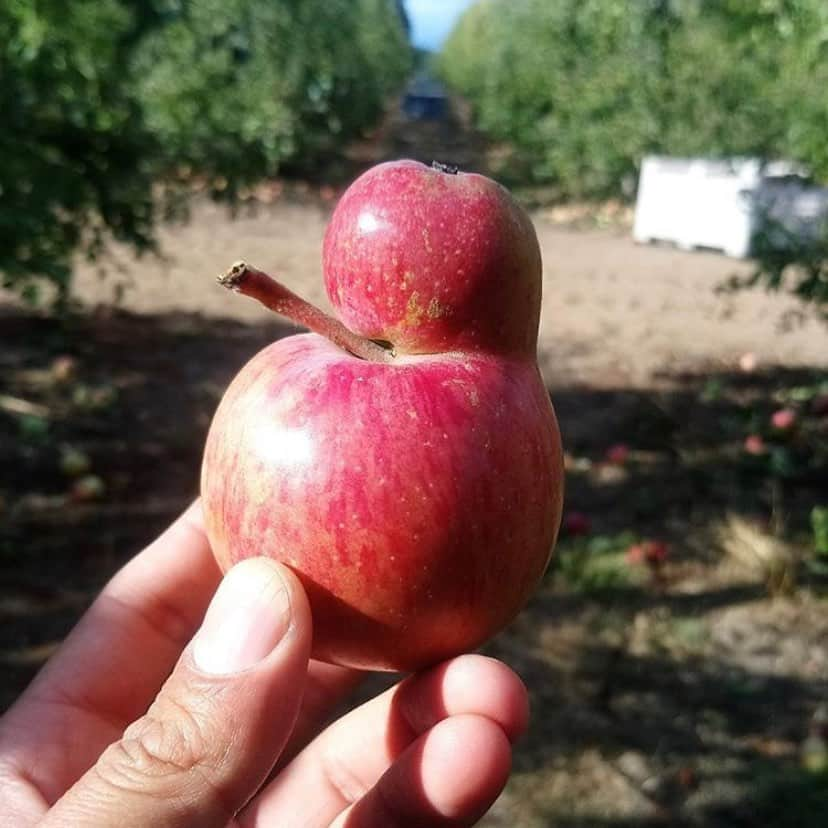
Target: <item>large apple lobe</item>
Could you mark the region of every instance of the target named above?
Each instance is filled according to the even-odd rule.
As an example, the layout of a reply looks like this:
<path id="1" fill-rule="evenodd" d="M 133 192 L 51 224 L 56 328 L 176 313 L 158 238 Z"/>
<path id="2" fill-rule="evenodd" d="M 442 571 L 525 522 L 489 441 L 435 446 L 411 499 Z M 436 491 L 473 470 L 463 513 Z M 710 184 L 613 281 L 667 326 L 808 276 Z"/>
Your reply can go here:
<path id="1" fill-rule="evenodd" d="M 323 247 L 323 269 L 328 296 L 347 326 L 365 337 L 390 341 L 402 353 L 433 353 L 449 351 L 493 349 L 500 353 L 534 354 L 540 307 L 540 254 L 532 223 L 504 188 L 482 175 L 450 173 L 410 161 L 377 165 L 355 181 L 339 201 L 327 230 Z"/>
<path id="2" fill-rule="evenodd" d="M 202 482 L 207 528 L 217 558 L 225 568 L 246 557 L 267 553 L 295 568 L 308 591 L 314 616 L 314 657 L 360 668 L 410 670 L 477 646 L 508 622 L 526 601 L 546 567 L 561 516 L 560 450 L 554 416 L 534 365 L 482 356 L 410 357 L 389 368 L 352 357 L 314 334 L 280 340 L 256 356 L 235 379 L 220 405 L 208 438 Z"/>

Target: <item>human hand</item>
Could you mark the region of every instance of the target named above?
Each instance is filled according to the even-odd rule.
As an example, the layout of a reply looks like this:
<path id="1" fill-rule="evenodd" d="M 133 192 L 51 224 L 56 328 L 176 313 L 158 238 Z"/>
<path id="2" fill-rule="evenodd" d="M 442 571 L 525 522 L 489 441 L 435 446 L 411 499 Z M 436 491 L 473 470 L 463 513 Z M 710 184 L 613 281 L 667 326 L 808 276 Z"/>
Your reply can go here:
<path id="1" fill-rule="evenodd" d="M 407 679 L 319 731 L 336 704 L 359 680 L 356 672 L 310 660 L 311 616 L 302 586 L 290 570 L 266 558 L 244 561 L 222 579 L 204 534 L 198 502 L 153 543 L 117 573 L 41 673 L 0 722 L 0 822 L 17 826 L 151 826 L 324 827 L 470 825 L 484 814 L 504 786 L 510 769 L 511 746 L 527 725 L 527 696 L 521 681 L 501 662 L 475 655 L 462 656 Z"/>

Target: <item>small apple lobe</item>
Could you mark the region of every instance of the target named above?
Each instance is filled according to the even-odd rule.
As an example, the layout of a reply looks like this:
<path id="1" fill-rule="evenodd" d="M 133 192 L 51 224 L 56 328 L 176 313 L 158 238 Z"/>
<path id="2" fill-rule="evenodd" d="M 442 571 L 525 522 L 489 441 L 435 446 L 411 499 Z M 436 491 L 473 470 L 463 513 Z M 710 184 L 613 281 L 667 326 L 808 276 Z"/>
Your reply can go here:
<path id="1" fill-rule="evenodd" d="M 375 166 L 356 181 L 339 202 L 326 232 L 323 248 L 323 268 L 328 296 L 347 326 L 365 337 L 391 341 L 401 353 L 435 353 L 453 350 L 485 350 L 529 354 L 534 352 L 540 308 L 540 254 L 532 223 L 503 187 L 482 176 L 426 167 L 416 162 L 400 162 Z"/>

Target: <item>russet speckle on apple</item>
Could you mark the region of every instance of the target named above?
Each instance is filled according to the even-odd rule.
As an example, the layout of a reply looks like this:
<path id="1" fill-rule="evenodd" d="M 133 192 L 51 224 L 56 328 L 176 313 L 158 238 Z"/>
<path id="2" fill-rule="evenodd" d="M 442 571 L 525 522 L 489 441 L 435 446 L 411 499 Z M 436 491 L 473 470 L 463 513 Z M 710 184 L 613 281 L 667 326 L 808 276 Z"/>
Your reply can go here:
<path id="1" fill-rule="evenodd" d="M 216 558 L 225 570 L 243 558 L 267 554 L 296 570 L 309 595 L 314 621 L 314 658 L 362 669 L 410 671 L 475 648 L 505 626 L 528 600 L 547 567 L 559 528 L 563 490 L 562 452 L 556 419 L 538 368 L 536 352 L 541 296 L 541 256 L 531 220 L 505 189 L 487 177 L 407 160 L 377 165 L 357 179 L 343 195 L 332 216 L 323 244 L 323 279 L 338 320 L 313 307 L 257 269 L 238 262 L 219 281 L 309 328 L 311 332 L 280 339 L 256 355 L 236 376 L 221 401 L 206 441 L 201 486 L 207 530 Z"/>

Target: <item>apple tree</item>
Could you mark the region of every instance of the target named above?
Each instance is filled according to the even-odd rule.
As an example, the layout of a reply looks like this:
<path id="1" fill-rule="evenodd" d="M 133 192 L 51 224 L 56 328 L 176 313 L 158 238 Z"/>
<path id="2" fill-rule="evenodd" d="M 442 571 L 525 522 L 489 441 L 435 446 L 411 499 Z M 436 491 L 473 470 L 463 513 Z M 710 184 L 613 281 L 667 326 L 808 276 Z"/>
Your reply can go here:
<path id="1" fill-rule="evenodd" d="M 158 22 L 149 3 L 143 13 L 136 12 L 138 6 L 115 0 L 42 0 L 36 4 L 21 0 L 0 3 L 0 109 L 4 114 L 4 127 L 0 132 L 0 270 L 5 286 L 14 286 L 28 298 L 36 297 L 38 277 L 52 282 L 63 295 L 70 281 L 72 253 L 79 248 L 94 256 L 106 233 L 143 249 L 151 245 L 155 209 L 151 195 L 157 139 L 147 129 L 136 88 L 125 80 L 131 76 L 129 57 L 143 33 Z"/>
<path id="2" fill-rule="evenodd" d="M 284 171 L 307 171 L 380 116 L 387 96 L 403 82 L 411 58 L 403 17 L 395 0 L 78 0 L 68 3 L 59 0 L 10 0 L 0 5 L 0 103 L 6 122 L 0 138 L 0 283 L 35 299 L 39 286 L 50 282 L 60 300 L 68 295 L 73 257 L 79 252 L 94 258 L 111 237 L 143 250 L 152 249 L 156 222 L 184 204 L 194 181 L 205 183 L 213 196 L 231 201 L 242 187 Z"/>

